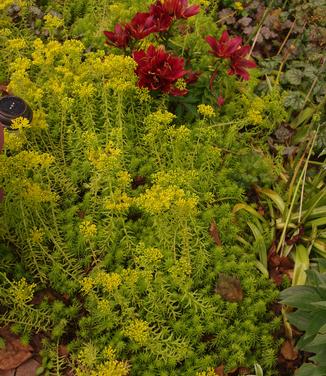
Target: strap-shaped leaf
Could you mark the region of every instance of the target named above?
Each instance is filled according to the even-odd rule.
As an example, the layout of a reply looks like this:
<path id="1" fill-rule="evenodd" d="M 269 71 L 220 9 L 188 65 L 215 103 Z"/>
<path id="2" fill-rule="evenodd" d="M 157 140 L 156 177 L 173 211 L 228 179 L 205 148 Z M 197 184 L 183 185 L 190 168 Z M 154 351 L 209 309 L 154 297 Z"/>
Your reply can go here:
<path id="1" fill-rule="evenodd" d="M 279 194 L 274 191 L 270 189 L 260 188 L 258 188 L 256 189 L 258 193 L 262 193 L 263 194 L 272 200 L 278 208 L 280 210 L 281 214 L 283 214 L 285 210 L 285 204 L 283 200 Z"/>

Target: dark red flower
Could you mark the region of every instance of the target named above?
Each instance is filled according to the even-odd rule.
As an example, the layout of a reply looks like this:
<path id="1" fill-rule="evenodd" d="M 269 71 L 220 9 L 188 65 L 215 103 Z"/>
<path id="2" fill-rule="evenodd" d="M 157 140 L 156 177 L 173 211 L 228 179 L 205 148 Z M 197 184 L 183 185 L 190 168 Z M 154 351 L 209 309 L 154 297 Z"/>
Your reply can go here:
<path id="1" fill-rule="evenodd" d="M 245 58 L 248 54 L 250 50 L 250 46 L 244 46 L 239 48 L 232 54 L 231 59 L 231 66 L 228 72 L 229 76 L 235 74 L 242 77 L 245 80 L 249 80 L 250 77 L 248 71 L 247 73 L 247 69 L 254 68 L 256 67 L 256 63 L 253 61 L 249 60 Z"/>
<path id="2" fill-rule="evenodd" d="M 154 22 L 156 26 L 155 28 L 155 32 L 163 32 L 167 31 L 170 27 L 173 19 L 166 11 L 163 6 L 163 5 L 160 0 L 157 0 L 156 3 L 151 5 L 150 8 L 150 15 L 154 18 Z"/>
<path id="3" fill-rule="evenodd" d="M 222 35 L 218 41 L 213 37 L 208 35 L 205 39 L 212 49 L 213 50 L 209 52 L 217 57 L 222 58 L 230 58 L 234 52 L 238 49 L 242 42 L 242 38 L 238 36 L 230 39 L 230 38 L 227 31 L 223 31 Z"/>
<path id="4" fill-rule="evenodd" d="M 225 101 L 225 100 L 221 94 L 220 94 L 217 99 L 217 103 L 219 107 L 222 107 L 224 105 Z"/>
<path id="5" fill-rule="evenodd" d="M 197 14 L 200 10 L 200 6 L 196 5 L 188 6 L 188 0 L 164 0 L 163 2 L 163 6 L 166 11 L 167 11 L 169 15 L 178 19 L 182 18 L 185 19 Z"/>
<path id="6" fill-rule="evenodd" d="M 106 44 L 111 45 L 112 45 L 119 48 L 123 48 L 127 47 L 130 37 L 128 30 L 119 24 L 116 24 L 114 28 L 114 32 L 106 31 L 103 32 L 104 34 L 107 38 Z"/>
<path id="7" fill-rule="evenodd" d="M 156 30 L 157 26 L 155 21 L 155 17 L 149 13 L 142 13 L 138 12 L 126 26 L 126 30 L 129 32 L 132 37 L 139 40 L 144 38 L 150 34 L 157 31 Z"/>
<path id="8" fill-rule="evenodd" d="M 184 69 L 184 59 L 170 54 L 165 51 L 164 47 L 155 48 L 152 44 L 146 51 L 142 50 L 133 52 L 133 57 L 137 64 L 136 73 L 138 77 L 138 83 L 139 87 L 146 88 L 153 91 L 161 91 L 165 93 L 168 93 L 174 96 L 182 96 L 187 94 L 188 90 L 183 88 L 181 89 L 176 86 L 178 80 L 185 77 L 190 72 Z"/>

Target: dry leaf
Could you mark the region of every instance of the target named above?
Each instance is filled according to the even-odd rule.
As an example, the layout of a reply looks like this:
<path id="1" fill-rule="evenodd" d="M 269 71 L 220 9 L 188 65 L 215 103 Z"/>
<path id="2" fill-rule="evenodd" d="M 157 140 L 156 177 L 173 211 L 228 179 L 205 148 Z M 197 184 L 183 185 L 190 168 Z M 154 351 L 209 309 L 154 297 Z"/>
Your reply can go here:
<path id="1" fill-rule="evenodd" d="M 286 360 L 293 360 L 297 359 L 298 355 L 298 351 L 294 349 L 293 342 L 289 340 L 286 340 L 283 344 L 280 351 L 283 356 Z"/>
<path id="2" fill-rule="evenodd" d="M 221 246 L 222 244 L 219 234 L 217 226 L 214 220 L 212 220 L 209 230 L 209 232 L 212 237 L 214 241 L 217 246 Z"/>
<path id="3" fill-rule="evenodd" d="M 30 359 L 19 367 L 17 369 L 15 376 L 34 376 L 36 375 L 36 371 L 41 365 L 40 363 L 33 359 Z"/>
<path id="4" fill-rule="evenodd" d="M 220 276 L 217 283 L 215 288 L 215 292 L 219 294 L 225 300 L 231 302 L 237 302 L 242 301 L 244 296 L 243 291 L 241 287 L 240 281 L 235 277 L 224 275 L 220 275 Z"/>
<path id="5" fill-rule="evenodd" d="M 19 366 L 27 360 L 31 358 L 33 354 L 32 353 L 33 350 L 31 346 L 22 344 L 16 335 L 12 334 L 7 328 L 1 328 L 0 333 L 1 337 L 5 340 L 6 345 L 4 349 L 0 349 L 0 370 L 10 370 Z"/>
<path id="6" fill-rule="evenodd" d="M 222 365 L 214 369 L 216 375 L 221 376 L 225 376 L 224 369 L 224 365 Z"/>

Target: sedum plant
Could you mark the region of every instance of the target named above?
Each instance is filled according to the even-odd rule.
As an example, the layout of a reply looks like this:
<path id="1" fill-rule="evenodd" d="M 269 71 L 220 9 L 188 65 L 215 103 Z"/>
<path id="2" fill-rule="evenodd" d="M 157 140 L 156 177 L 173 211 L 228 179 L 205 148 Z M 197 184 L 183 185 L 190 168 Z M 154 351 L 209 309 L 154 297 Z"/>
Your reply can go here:
<path id="1" fill-rule="evenodd" d="M 0 323 L 13 325 L 15 330 L 28 338 L 43 329 L 48 339 L 43 345 L 44 368 L 50 371 L 68 366 L 80 375 L 154 375 L 209 373 L 223 363 L 227 372 L 243 365 L 254 370 L 255 363 L 260 363 L 267 375 L 273 375 L 277 351 L 273 335 L 281 322 L 268 309 L 278 294 L 273 284 L 255 269 L 255 253 L 237 245 L 236 238 L 241 229 L 234 221 L 232 207 L 243 199 L 248 182 L 239 181 L 238 172 L 248 167 L 248 161 L 239 162 L 239 156 L 250 154 L 256 135 L 267 134 L 284 119 L 284 112 L 275 110 L 281 104 L 279 92 L 272 92 L 262 99 L 253 94 L 257 81 L 244 82 L 226 74 L 225 104 L 220 108 L 209 90 L 209 78 L 215 67 L 200 84 L 197 94 L 188 102 L 173 103 L 167 92 L 163 95 L 139 84 L 135 59 L 112 49 L 109 54 L 102 50 L 89 51 L 80 40 L 55 40 L 55 30 L 46 38 L 21 38 L 26 47 L 17 49 L 17 27 L 7 20 L 8 31 L 2 30 L 0 42 L 4 52 L 0 59 L 10 91 L 26 100 L 33 107 L 34 117 L 31 123 L 18 118 L 15 132 L 5 131 L 4 151 L 0 156 L 0 185 L 5 194 L 0 204 L 0 241 L 6 245 L 0 249 L 6 256 L 0 270 L 4 286 L 0 291 L 1 307 Z M 178 57 L 174 62 L 186 61 L 188 47 L 192 45 L 196 57 L 194 71 L 216 60 L 208 55 L 209 47 L 203 37 L 194 45 L 194 35 L 188 33 L 186 38 L 175 35 Z M 216 28 L 206 15 L 198 14 L 206 23 L 201 36 L 215 34 Z M 208 230 L 215 220 L 220 242 L 215 241 Z M 190 119 L 178 115 L 180 108 L 191 108 L 193 115 Z M 67 348 L 69 357 L 54 356 L 61 344 Z M 28 295 L 19 311 L 19 296 L 27 291 Z M 195 21 L 190 21 L 198 34 L 201 28 Z M 9 293 L 19 288 L 20 294 Z"/>

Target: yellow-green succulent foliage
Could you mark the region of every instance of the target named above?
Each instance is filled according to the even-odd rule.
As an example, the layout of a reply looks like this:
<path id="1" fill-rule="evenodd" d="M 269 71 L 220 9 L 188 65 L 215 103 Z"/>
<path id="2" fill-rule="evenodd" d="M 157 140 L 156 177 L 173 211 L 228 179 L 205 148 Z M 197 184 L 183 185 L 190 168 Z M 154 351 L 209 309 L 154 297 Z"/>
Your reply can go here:
<path id="1" fill-rule="evenodd" d="M 13 330 L 27 337 L 44 330 L 49 337 L 45 348 L 55 348 L 58 343 L 67 344 L 70 355 L 69 363 L 78 375 L 110 376 L 127 375 L 210 375 L 215 367 L 223 363 L 227 371 L 239 366 L 252 367 L 257 362 L 272 376 L 277 349 L 272 335 L 280 323 L 269 311 L 268 306 L 277 296 L 276 289 L 255 269 L 255 255 L 235 243 L 239 228 L 232 213 L 232 206 L 242 200 L 257 171 L 263 185 L 276 179 L 271 170 L 271 161 L 258 152 L 252 153 L 253 136 L 269 133 L 286 115 L 280 111 L 281 96 L 276 90 L 259 99 L 254 93 L 255 80 L 248 85 L 242 82 L 222 111 L 200 102 L 195 120 L 187 122 L 172 113 L 165 98 L 154 99 L 146 90 L 136 88 L 135 60 L 99 49 L 88 50 L 81 41 L 68 38 L 69 33 L 87 25 L 94 29 L 92 6 L 101 16 L 95 28 L 99 32 L 122 16 L 129 17 L 129 2 L 89 1 L 60 1 L 55 10 L 63 12 L 64 18 L 56 20 L 51 11 L 51 1 L 42 1 L 49 14 L 43 21 L 50 34 L 42 38 L 23 32 L 29 7 L 17 27 L 5 13 L 5 6 L 14 2 L 6 1 L 0 8 L 1 79 L 9 82 L 9 90 L 29 103 L 35 113 L 31 124 L 19 118 L 10 131 L 6 130 L 4 150 L 0 155 L 0 186 L 6 194 L 0 205 L 0 241 L 1 245 L 0 278 L 0 325 L 13 323 Z M 243 300 L 230 302 L 214 291 L 220 274 L 232 275 L 239 279 L 243 293 Z M 212 218 L 217 224 L 222 246 L 216 246 L 208 231 Z M 145 6 L 149 2 L 137 1 L 133 6 Z M 43 291 L 55 291 L 51 298 Z"/>

